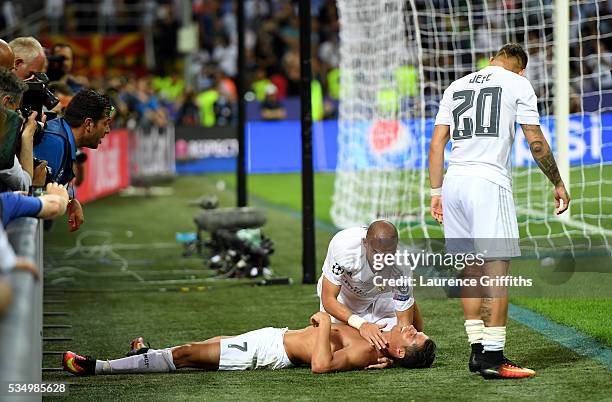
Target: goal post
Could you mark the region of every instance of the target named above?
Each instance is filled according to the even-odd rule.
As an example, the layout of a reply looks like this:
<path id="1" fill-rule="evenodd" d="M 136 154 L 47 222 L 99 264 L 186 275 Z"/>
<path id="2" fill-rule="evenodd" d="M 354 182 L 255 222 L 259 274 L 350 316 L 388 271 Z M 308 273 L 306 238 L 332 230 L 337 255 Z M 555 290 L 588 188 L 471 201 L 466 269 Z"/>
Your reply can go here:
<path id="1" fill-rule="evenodd" d="M 539 0 L 516 2 L 504 0 L 337 0 L 340 20 L 340 72 L 341 82 L 338 129 L 338 155 L 331 215 L 336 226 L 366 225 L 376 219 L 385 218 L 395 223 L 404 239 L 442 236 L 442 229 L 429 215 L 429 184 L 426 160 L 436 112 L 444 90 L 455 80 L 487 65 L 489 60 L 505 43 L 516 42 L 524 47 L 529 57 L 526 74 L 537 95 L 542 130 L 549 140 L 572 200 L 571 211 L 559 216 L 555 214 L 552 186 L 534 162 L 519 126 L 515 140 L 512 157 L 513 192 L 521 238 L 532 242 L 534 248 L 570 244 L 572 249 L 595 244 L 608 251 L 612 236 L 612 79 L 610 73 L 612 50 L 606 48 L 611 37 L 612 17 L 597 0 Z"/>
<path id="2" fill-rule="evenodd" d="M 555 16 L 554 31 L 555 53 L 555 75 L 554 79 L 556 88 L 554 113 L 555 121 L 556 157 L 560 174 L 568 191 L 571 187 L 569 151 L 569 137 L 570 83 L 569 60 L 569 27 L 570 23 L 569 14 L 569 4 L 567 0 L 555 0 Z M 571 202 L 570 207 L 560 218 L 564 222 L 569 222 L 571 215 Z"/>

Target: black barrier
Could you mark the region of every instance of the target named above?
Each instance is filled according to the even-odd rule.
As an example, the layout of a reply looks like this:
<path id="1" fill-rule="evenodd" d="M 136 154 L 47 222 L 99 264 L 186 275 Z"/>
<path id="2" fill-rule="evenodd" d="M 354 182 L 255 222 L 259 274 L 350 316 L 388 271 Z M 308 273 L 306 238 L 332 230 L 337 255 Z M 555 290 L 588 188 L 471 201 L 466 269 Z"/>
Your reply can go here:
<path id="1" fill-rule="evenodd" d="M 6 228 L 8 238 L 16 254 L 32 261 L 39 267 L 41 280 L 36 281 L 31 273 L 20 270 L 14 270 L 6 276 L 11 286 L 13 298 L 6 314 L 0 321 L 0 382 L 41 383 L 42 379 L 42 318 L 43 314 L 42 299 L 43 290 L 42 271 L 42 225 L 38 219 L 32 218 L 20 218 L 11 222 Z M 42 394 L 31 394 L 13 398 L 20 401 L 40 400 Z M 1 396 L 1 400 L 10 400 L 5 396 Z"/>

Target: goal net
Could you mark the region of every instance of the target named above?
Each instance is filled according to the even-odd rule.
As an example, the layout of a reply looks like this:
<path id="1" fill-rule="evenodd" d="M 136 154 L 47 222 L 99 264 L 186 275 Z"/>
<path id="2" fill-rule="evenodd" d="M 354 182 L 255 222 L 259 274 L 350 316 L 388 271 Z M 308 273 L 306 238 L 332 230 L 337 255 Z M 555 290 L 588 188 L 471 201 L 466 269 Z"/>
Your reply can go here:
<path id="1" fill-rule="evenodd" d="M 339 116 L 339 151 L 331 215 L 336 225 L 342 227 L 368 223 L 379 218 L 389 219 L 397 225 L 404 239 L 442 236 L 441 228 L 429 215 L 429 182 L 427 172 L 427 154 L 439 101 L 445 88 L 454 80 L 486 66 L 490 57 L 506 42 L 521 43 L 530 56 L 526 73 L 537 94 L 542 127 L 561 165 L 565 162 L 569 169 L 561 173 L 570 184 L 571 214 L 562 219 L 555 216 L 552 186 L 535 165 L 519 126 L 513 150 L 513 187 L 521 237 L 530 241 L 534 249 L 566 244 L 574 248 L 597 246 L 607 251 L 612 229 L 612 106 L 611 49 L 607 48 L 612 38 L 612 18 L 606 4 L 594 0 L 570 1 L 570 22 L 567 26 L 569 40 L 560 45 L 556 23 L 555 4 L 549 0 L 337 0 L 340 22 L 341 86 Z M 570 145 L 557 150 L 559 139 L 555 134 L 555 94 L 560 87 L 554 61 L 561 45 L 569 47 L 569 128 L 564 140 Z"/>

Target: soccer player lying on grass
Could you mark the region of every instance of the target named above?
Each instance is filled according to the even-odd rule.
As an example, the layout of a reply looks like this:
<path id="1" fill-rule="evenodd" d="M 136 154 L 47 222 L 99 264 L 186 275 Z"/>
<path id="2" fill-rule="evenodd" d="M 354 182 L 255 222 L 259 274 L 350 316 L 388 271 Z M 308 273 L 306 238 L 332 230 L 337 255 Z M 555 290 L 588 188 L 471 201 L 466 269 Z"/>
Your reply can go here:
<path id="1" fill-rule="evenodd" d="M 127 357 L 114 360 L 99 360 L 78 355 L 72 352 L 65 352 L 62 357 L 64 370 L 76 375 L 88 375 L 171 372 L 181 368 L 195 368 L 210 371 L 221 371 L 263 369 L 280 369 L 298 366 L 310 366 L 313 373 L 323 373 L 375 368 L 384 368 L 394 363 L 407 368 L 423 368 L 430 367 L 435 357 L 436 344 L 423 333 L 418 331 L 412 326 L 401 328 L 397 326 L 382 335 L 388 343 L 387 349 L 379 350 L 361 337 L 357 330 L 343 324 L 332 324 L 330 316 L 324 312 L 317 312 L 310 318 L 311 326 L 298 330 L 281 329 L 268 327 L 236 336 L 218 336 L 205 341 L 157 350 L 146 348 L 142 337 L 132 341 L 132 348 Z"/>

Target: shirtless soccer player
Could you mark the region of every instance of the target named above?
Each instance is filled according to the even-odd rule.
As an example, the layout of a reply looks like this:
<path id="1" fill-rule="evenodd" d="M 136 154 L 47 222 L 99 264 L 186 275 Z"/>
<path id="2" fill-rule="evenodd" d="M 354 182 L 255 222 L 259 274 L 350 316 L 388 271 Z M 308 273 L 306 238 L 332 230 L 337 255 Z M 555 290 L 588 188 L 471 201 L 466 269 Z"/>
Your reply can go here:
<path id="1" fill-rule="evenodd" d="M 157 350 L 145 348 L 141 337 L 132 342 L 132 350 L 127 357 L 114 360 L 97 360 L 70 352 L 63 353 L 63 368 L 74 375 L 87 375 L 171 372 L 181 368 L 194 368 L 212 371 L 248 370 L 255 369 L 280 369 L 298 366 L 310 366 L 313 373 L 327 373 L 380 367 L 382 360 L 392 359 L 403 368 L 430 368 L 435 356 L 435 346 L 427 336 L 412 326 L 403 328 L 395 327 L 383 335 L 390 346 L 381 351 L 375 348 L 360 336 L 358 331 L 346 325 L 332 324 L 329 314 L 317 312 L 310 319 L 312 326 L 297 330 L 264 328 L 236 336 L 218 336 L 205 341 Z"/>
<path id="2" fill-rule="evenodd" d="M 484 267 L 467 267 L 466 277 L 483 275 L 482 269 L 493 278 L 507 276 L 511 257 L 521 256 L 518 244 L 519 233 L 512 191 L 511 150 L 515 135 L 515 124 L 520 124 L 537 165 L 554 185 L 554 195 L 558 215 L 568 208 L 569 197 L 560 175 L 551 150 L 540 128 L 536 95 L 529 81 L 523 76 L 529 57 L 519 44 L 504 45 L 491 60 L 489 66 L 455 81 L 445 90 L 436 119 L 428 159 L 431 190 L 431 214 L 443 226 L 447 245 L 461 243 L 461 239 L 473 241 L 475 252 L 486 251 Z M 507 287 L 499 286 L 481 290 L 466 297 L 465 288 L 462 297 L 466 331 L 472 350 L 468 368 L 486 378 L 521 378 L 536 375 L 533 370 L 523 368 L 505 358 L 503 353 L 506 337 L 506 325 L 508 313 Z M 452 141 L 448 170 L 444 176 L 444 150 L 448 140 Z M 494 247 L 482 246 L 485 242 Z"/>

